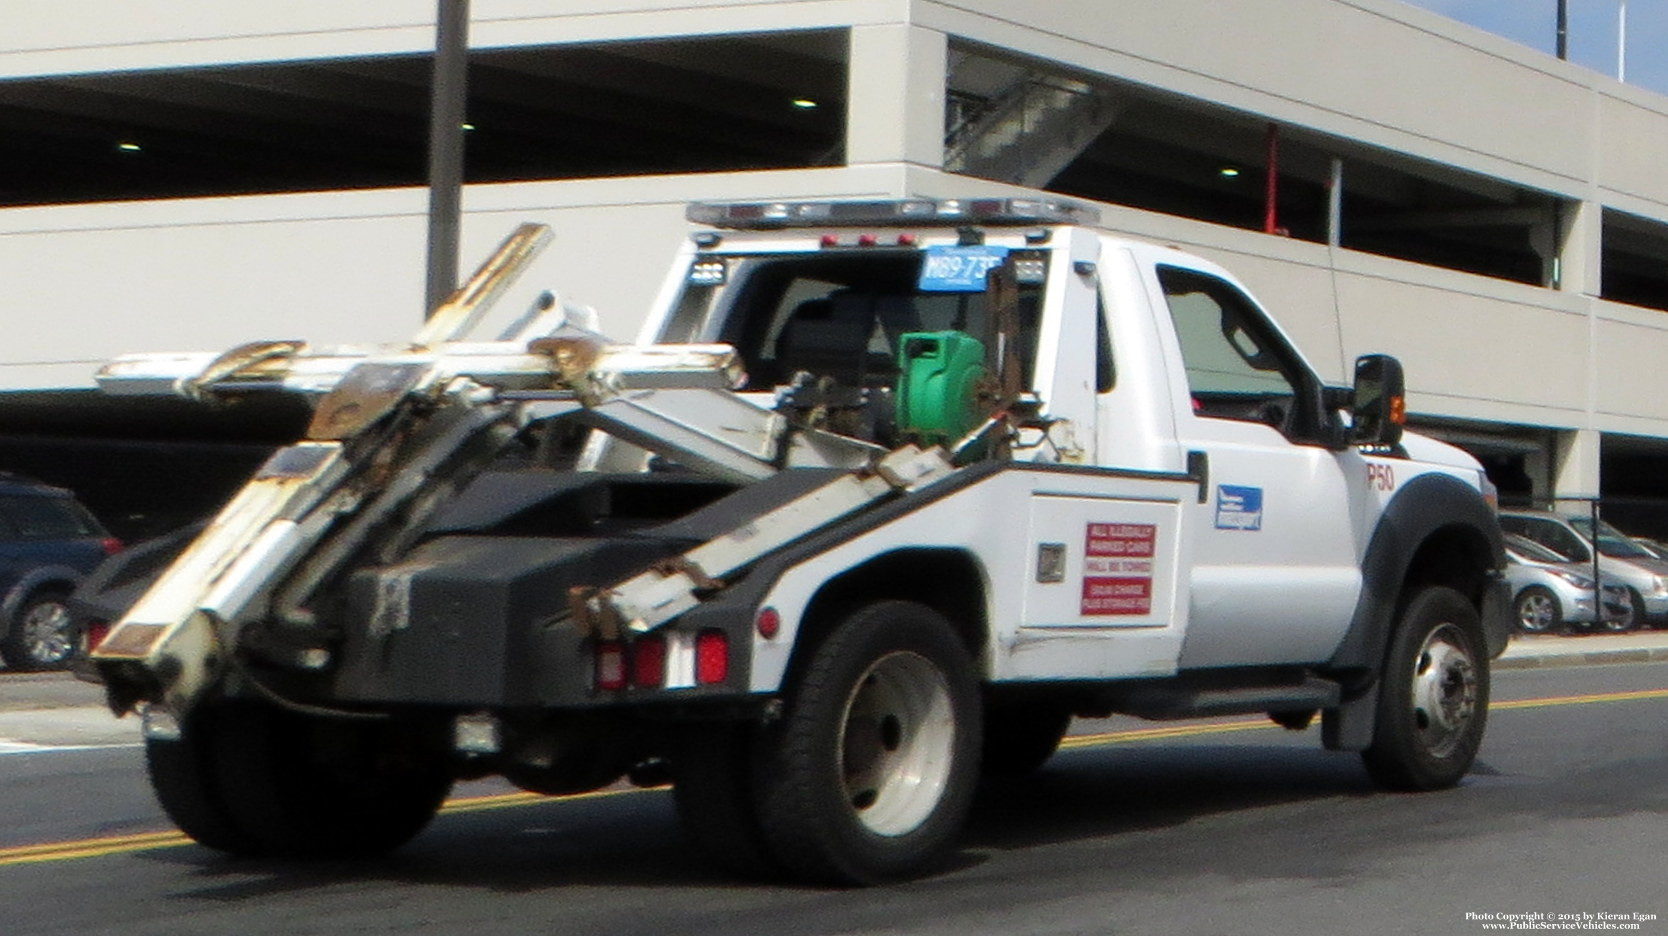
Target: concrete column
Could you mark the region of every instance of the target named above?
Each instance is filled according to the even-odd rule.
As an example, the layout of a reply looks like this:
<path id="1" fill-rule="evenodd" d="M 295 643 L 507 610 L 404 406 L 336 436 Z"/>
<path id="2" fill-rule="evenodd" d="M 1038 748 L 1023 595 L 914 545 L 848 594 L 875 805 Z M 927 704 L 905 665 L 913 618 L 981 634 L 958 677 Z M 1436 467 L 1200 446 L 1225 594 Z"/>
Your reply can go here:
<path id="1" fill-rule="evenodd" d="M 1601 290 L 1602 206 L 1593 201 L 1565 202 L 1561 213 L 1562 237 L 1558 249 L 1560 272 L 1557 284 L 1561 292 L 1598 296 Z"/>
<path id="2" fill-rule="evenodd" d="M 1590 499 L 1598 496 L 1600 489 L 1600 469 L 1601 433 L 1594 429 L 1571 430 L 1557 433 L 1555 460 L 1554 495 L 1561 507 L 1584 506 Z"/>
<path id="3" fill-rule="evenodd" d="M 947 36 L 943 33 L 905 23 L 852 27 L 850 35 L 846 145 L 847 165 L 906 162 L 939 169 L 944 159 L 945 89 L 948 60 Z"/>

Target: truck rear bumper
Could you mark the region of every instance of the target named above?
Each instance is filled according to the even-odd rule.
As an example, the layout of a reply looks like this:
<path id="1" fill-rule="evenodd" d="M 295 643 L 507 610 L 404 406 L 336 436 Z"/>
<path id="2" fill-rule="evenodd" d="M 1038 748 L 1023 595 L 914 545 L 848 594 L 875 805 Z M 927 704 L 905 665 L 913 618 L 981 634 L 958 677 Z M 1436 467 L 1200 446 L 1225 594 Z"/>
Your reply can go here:
<path id="1" fill-rule="evenodd" d="M 351 705 L 420 704 L 459 708 L 583 708 L 623 702 L 664 700 L 675 681 L 656 683 L 641 672 L 636 647 L 618 641 L 602 642 L 576 628 L 568 618 L 568 589 L 614 581 L 676 553 L 687 543 L 651 537 L 567 538 L 460 535 L 437 538 L 416 549 L 398 564 L 360 569 L 351 578 L 339 631 L 345 635 L 329 691 L 332 702 Z M 744 633 L 726 634 L 722 680 L 692 687 L 693 695 L 714 695 L 746 689 Z M 666 658 L 684 648 L 668 633 L 654 650 Z"/>

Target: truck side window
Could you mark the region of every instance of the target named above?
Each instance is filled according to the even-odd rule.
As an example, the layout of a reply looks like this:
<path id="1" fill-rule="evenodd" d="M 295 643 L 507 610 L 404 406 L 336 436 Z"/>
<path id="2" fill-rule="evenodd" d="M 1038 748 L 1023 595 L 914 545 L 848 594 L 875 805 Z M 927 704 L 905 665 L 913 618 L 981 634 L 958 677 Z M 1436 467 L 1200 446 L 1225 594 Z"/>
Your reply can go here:
<path id="1" fill-rule="evenodd" d="M 1160 266 L 1158 274 L 1181 347 L 1193 408 L 1200 416 L 1262 422 L 1287 431 L 1292 425 L 1294 403 L 1300 398 L 1297 371 L 1250 301 L 1232 285 L 1196 271 Z"/>

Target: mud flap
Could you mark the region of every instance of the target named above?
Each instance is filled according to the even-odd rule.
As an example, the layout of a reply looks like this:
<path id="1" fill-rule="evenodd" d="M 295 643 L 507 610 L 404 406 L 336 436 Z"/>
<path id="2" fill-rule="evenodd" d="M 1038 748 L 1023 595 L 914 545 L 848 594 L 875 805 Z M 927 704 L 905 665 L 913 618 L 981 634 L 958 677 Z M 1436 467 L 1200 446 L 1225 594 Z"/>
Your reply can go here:
<path id="1" fill-rule="evenodd" d="M 1372 743 L 1376 726 L 1375 721 L 1379 695 L 1380 683 L 1375 679 L 1371 686 L 1347 698 L 1337 707 L 1324 710 L 1322 724 L 1322 739 L 1326 750 L 1359 752 L 1366 750 Z"/>

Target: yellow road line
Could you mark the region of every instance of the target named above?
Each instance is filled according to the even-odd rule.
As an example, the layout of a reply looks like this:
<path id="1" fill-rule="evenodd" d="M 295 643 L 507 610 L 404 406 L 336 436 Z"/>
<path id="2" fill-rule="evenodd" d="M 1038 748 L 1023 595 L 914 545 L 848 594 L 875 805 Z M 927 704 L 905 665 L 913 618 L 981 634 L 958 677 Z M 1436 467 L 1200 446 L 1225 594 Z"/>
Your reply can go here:
<path id="1" fill-rule="evenodd" d="M 192 840 L 178 831 L 168 830 L 0 848 L 0 867 L 87 858 L 192 845 Z M 1072 750 L 1146 741 L 1274 729 L 1280 727 L 1264 718 L 1202 724 L 1169 725 L 1072 736 L 1062 740 L 1061 750 Z M 561 801 L 595 799 L 639 792 L 636 788 L 621 788 L 555 798 L 526 791 L 453 798 L 441 808 L 444 814 L 467 813 Z M 1668 699 L 1668 688 L 1490 702 L 1490 710 L 1508 710 L 1633 701 Z"/>
<path id="2" fill-rule="evenodd" d="M 86 839 L 7 847 L 0 847 L 0 866 L 27 864 L 136 852 L 195 844 L 189 837 L 175 830 L 167 830 Z M 460 797 L 448 800 L 441 809 L 442 814 L 466 813 L 531 805 L 556 801 L 554 797 L 528 792 L 512 792 L 500 794 Z M 620 788 L 559 797 L 564 801 L 600 798 L 641 791 L 635 788 Z"/>
<path id="3" fill-rule="evenodd" d="M 1071 749 L 1103 746 L 1122 743 L 1266 729 L 1280 727 L 1270 721 L 1261 718 L 1253 720 L 1246 720 L 1222 723 L 1165 726 L 1092 734 L 1069 736 L 1061 742 L 1061 749 Z"/>
<path id="4" fill-rule="evenodd" d="M 0 866 L 46 862 L 173 847 L 192 843 L 190 839 L 178 831 L 165 831 L 51 843 L 0 848 Z"/>

